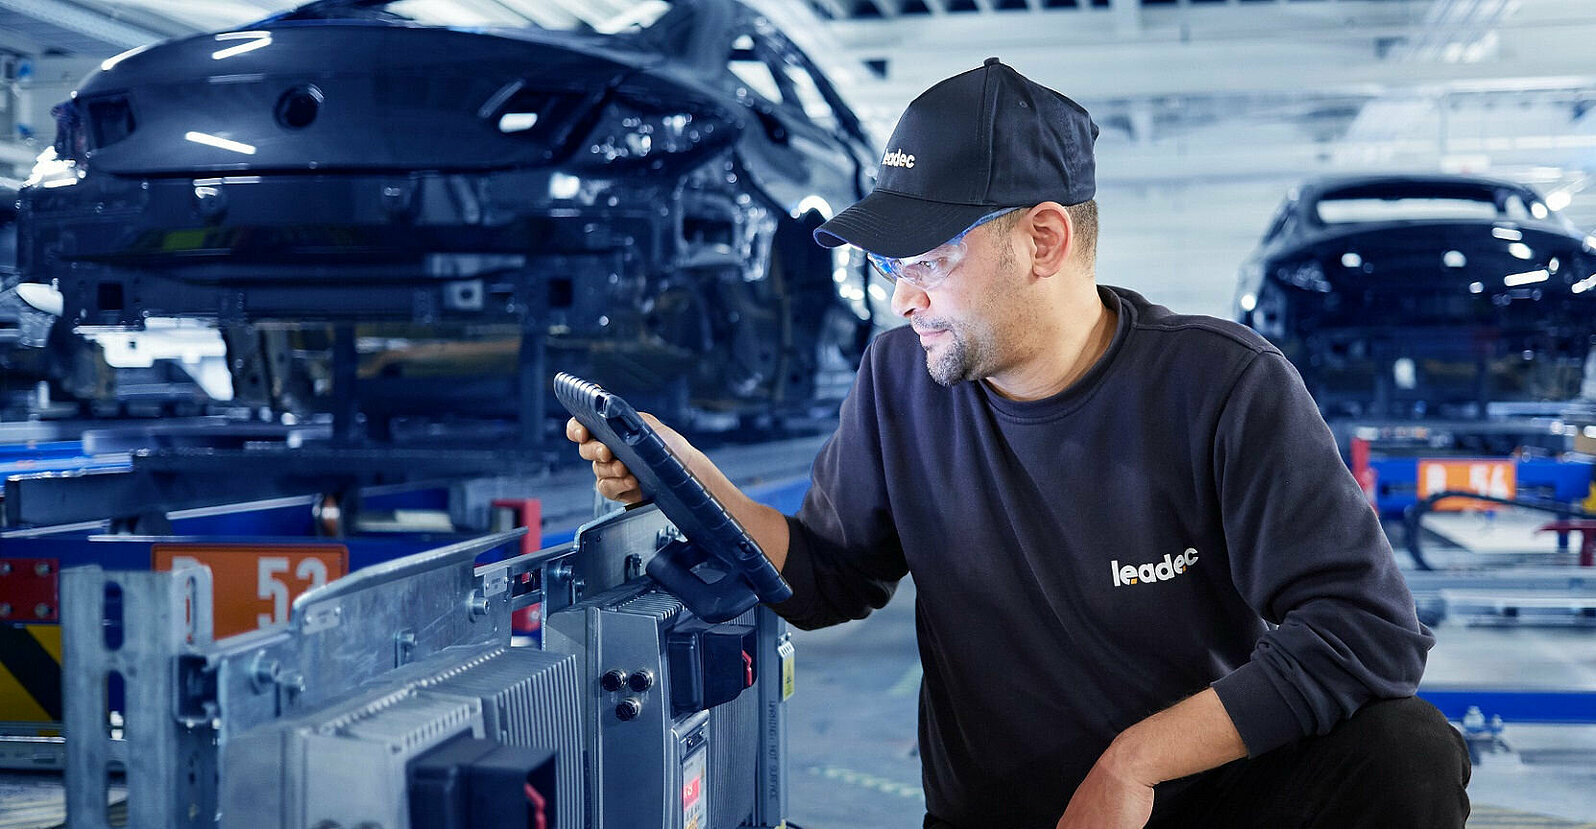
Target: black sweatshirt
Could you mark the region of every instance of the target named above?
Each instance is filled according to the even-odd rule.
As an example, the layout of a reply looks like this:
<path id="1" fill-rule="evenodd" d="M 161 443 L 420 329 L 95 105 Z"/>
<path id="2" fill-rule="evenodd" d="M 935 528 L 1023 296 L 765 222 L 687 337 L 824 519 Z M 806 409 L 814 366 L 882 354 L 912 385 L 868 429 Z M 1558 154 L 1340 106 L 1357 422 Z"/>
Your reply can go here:
<path id="1" fill-rule="evenodd" d="M 791 545 L 783 572 L 796 594 L 776 610 L 802 629 L 863 617 L 889 600 L 899 579 L 911 571 L 918 589 L 916 624 L 923 669 L 919 731 L 929 812 L 963 827 L 1053 827 L 1078 783 L 1118 732 L 1212 684 L 1253 756 L 1311 734 L 1323 734 L 1368 700 L 1413 694 L 1433 638 L 1421 624 L 1377 518 L 1339 457 L 1332 437 L 1294 369 L 1275 347 L 1245 327 L 1212 318 L 1177 315 L 1125 289 L 1100 288 L 1103 301 L 1118 312 L 1118 329 L 1105 355 L 1079 382 L 1050 399 L 1015 403 L 976 381 L 943 388 L 929 378 L 919 341 L 908 327 L 883 333 L 869 348 L 837 430 L 815 461 L 812 487 L 791 525 Z"/>

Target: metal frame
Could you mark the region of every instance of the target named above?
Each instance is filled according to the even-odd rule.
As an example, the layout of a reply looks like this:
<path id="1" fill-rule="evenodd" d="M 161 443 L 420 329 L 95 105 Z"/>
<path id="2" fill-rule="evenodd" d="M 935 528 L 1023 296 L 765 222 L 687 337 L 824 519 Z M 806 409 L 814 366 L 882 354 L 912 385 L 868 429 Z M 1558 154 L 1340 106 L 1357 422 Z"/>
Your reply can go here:
<path id="1" fill-rule="evenodd" d="M 220 806 L 215 781 L 228 773 L 222 761 L 228 742 L 253 727 L 350 693 L 363 679 L 457 646 L 485 648 L 509 645 L 509 582 L 475 583 L 474 562 L 478 554 L 516 541 L 524 531 L 519 530 L 452 545 L 373 567 L 302 595 L 294 603 L 289 624 L 212 642 L 210 573 L 202 567 L 168 572 L 109 573 L 96 566 L 69 569 L 62 574 L 64 634 L 68 810 L 71 827 L 106 828 L 107 769 L 119 762 L 127 774 L 129 826 L 215 826 Z M 107 678 L 114 672 L 123 678 L 129 715 L 121 739 L 114 739 L 107 726 Z M 107 644 L 106 590 L 114 584 L 121 597 L 120 647 Z M 336 634 L 312 640 L 307 635 L 336 629 Z M 569 551 L 558 549 L 541 553 L 545 559 Z"/>
<path id="2" fill-rule="evenodd" d="M 517 543 L 524 530 L 494 534 L 366 568 L 299 596 L 287 624 L 218 640 L 212 638 L 209 570 L 199 566 L 168 572 L 108 572 L 92 565 L 63 571 L 69 826 L 78 829 L 107 827 L 108 772 L 118 764 L 127 774 L 129 826 L 241 826 L 273 813 L 295 826 L 345 801 L 315 779 L 345 787 L 381 775 L 390 790 L 406 759 L 463 732 L 491 738 L 508 727 L 481 695 L 484 683 L 449 683 L 480 665 L 537 652 L 569 669 L 569 710 L 521 727 L 518 732 L 540 731 L 539 742 L 569 739 L 556 756 L 565 764 L 559 787 L 559 829 L 639 826 L 638 813 L 659 818 L 662 829 L 685 829 L 678 814 L 681 776 L 687 757 L 707 758 L 709 774 L 732 783 L 712 798 L 709 814 L 745 826 L 780 827 L 786 804 L 785 713 L 781 678 L 791 645 L 784 622 L 763 607 L 738 619 L 757 629 L 759 680 L 733 702 L 683 718 L 670 718 L 669 670 L 662 662 L 647 707 L 663 714 L 664 741 L 637 740 L 598 722 L 615 707 L 599 705 L 596 670 L 613 654 L 654 640 L 581 622 L 598 614 L 615 623 L 657 622 L 647 614 L 606 612 L 608 598 L 668 604 L 676 601 L 637 577 L 649 556 L 674 537 L 673 529 L 655 507 L 611 513 L 582 527 L 574 541 L 476 568 L 478 554 Z M 575 636 L 552 634 L 543 649 L 510 649 L 511 613 L 537 602 L 562 618 L 579 620 Z M 368 721 L 409 729 L 399 760 L 337 736 Z M 648 780 L 638 776 L 658 749 L 658 804 L 645 810 L 604 812 L 597 804 L 623 801 Z M 111 728 L 106 678 L 114 673 L 125 681 L 126 722 Z M 404 809 L 385 789 L 365 798 L 377 808 Z M 663 660 L 658 641 L 631 654 L 633 660 Z M 445 713 L 448 728 L 427 726 Z M 507 673 L 495 667 L 495 689 Z"/>
<path id="3" fill-rule="evenodd" d="M 1422 543 L 1423 529 L 1420 523 L 1425 513 L 1432 511 L 1438 502 L 1452 498 L 1463 498 L 1514 507 L 1551 513 L 1561 520 L 1572 518 L 1596 518 L 1596 516 L 1563 503 L 1526 499 L 1513 499 L 1490 496 L 1467 491 L 1448 490 L 1429 496 L 1406 508 L 1403 512 L 1407 551 L 1419 570 L 1429 571 L 1434 569 L 1422 554 Z M 1567 532 L 1559 534 L 1558 542 L 1560 550 L 1568 550 Z"/>
<path id="4" fill-rule="evenodd" d="M 273 498 L 349 490 L 373 485 L 435 480 L 480 478 L 486 469 L 502 475 L 530 475 L 548 472 L 547 458 L 535 450 L 473 449 L 369 448 L 283 445 L 265 448 L 237 449 L 179 448 L 134 452 L 130 471 L 45 473 L 6 478 L 3 503 L 5 526 L 47 526 L 108 519 L 122 519 Z M 248 476 L 238 475 L 240 469 L 251 470 Z"/>
<path id="5" fill-rule="evenodd" d="M 113 650 L 104 640 L 109 629 L 99 624 L 67 624 L 64 636 L 64 654 L 72 668 L 64 672 L 65 722 L 72 741 L 67 754 L 67 807 L 73 829 L 108 827 L 108 779 L 114 765 L 124 771 L 129 790 L 139 793 L 127 803 L 128 826 L 206 826 L 196 818 L 214 814 L 214 792 L 211 774 L 188 775 L 206 753 L 213 711 L 174 710 L 172 722 L 140 718 L 126 721 L 123 740 L 113 739 L 110 732 L 108 680 L 113 674 L 123 678 L 128 709 L 167 712 L 179 693 L 178 672 L 170 667 L 172 656 L 210 643 L 210 571 L 192 568 L 173 573 L 124 573 L 108 579 L 96 566 L 63 573 L 63 601 L 70 614 L 105 622 L 106 591 L 115 584 L 120 593 L 123 642 Z"/>

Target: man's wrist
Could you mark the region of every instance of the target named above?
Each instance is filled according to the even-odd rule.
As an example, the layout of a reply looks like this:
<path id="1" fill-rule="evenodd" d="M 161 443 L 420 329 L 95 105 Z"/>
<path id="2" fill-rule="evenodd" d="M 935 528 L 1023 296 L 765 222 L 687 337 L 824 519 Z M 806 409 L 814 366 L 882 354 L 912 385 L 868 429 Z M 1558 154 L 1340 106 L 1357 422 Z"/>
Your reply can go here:
<path id="1" fill-rule="evenodd" d="M 1121 778 L 1149 786 L 1204 771 L 1245 756 L 1246 748 L 1216 693 L 1209 688 L 1129 727 L 1112 742 L 1100 760 L 1110 772 Z"/>
<path id="2" fill-rule="evenodd" d="M 1156 769 L 1158 752 L 1147 750 L 1152 747 L 1140 737 L 1139 729 L 1135 725 L 1116 737 L 1099 760 L 1113 776 L 1146 786 L 1153 786 L 1168 778 Z"/>

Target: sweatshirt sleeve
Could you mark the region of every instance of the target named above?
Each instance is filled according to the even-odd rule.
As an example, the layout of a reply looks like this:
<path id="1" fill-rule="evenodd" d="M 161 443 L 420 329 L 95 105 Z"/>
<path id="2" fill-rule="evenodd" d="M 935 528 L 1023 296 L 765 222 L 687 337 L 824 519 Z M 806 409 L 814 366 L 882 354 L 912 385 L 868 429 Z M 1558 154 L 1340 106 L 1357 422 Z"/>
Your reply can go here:
<path id="1" fill-rule="evenodd" d="M 1308 735 L 1324 734 L 1371 699 L 1406 697 L 1415 693 L 1433 637 L 1417 620 L 1413 601 L 1376 515 L 1340 457 L 1333 438 L 1296 371 L 1278 352 L 1266 349 L 1253 358 L 1235 382 L 1220 417 L 1214 447 L 1215 474 L 1233 580 L 1244 599 L 1274 627 L 1259 640 L 1248 662 L 1212 684 L 1253 757 Z"/>
<path id="2" fill-rule="evenodd" d="M 811 486 L 797 515 L 788 518 L 790 543 L 782 574 L 795 591 L 791 599 L 772 606 L 777 613 L 799 628 L 813 629 L 863 617 L 885 605 L 908 570 L 889 507 L 877 421 L 872 358 L 880 355 L 874 344 L 867 351 L 851 391 L 841 408 L 838 429 L 819 453 L 813 467 Z"/>

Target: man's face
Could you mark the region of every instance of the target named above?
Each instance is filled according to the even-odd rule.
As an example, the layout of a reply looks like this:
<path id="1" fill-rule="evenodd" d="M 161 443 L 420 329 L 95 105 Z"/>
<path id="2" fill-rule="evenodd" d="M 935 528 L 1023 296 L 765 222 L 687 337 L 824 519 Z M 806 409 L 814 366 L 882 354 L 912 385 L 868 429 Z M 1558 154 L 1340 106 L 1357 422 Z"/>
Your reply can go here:
<path id="1" fill-rule="evenodd" d="M 1020 263 L 1013 250 L 1011 223 L 998 221 L 977 227 L 966 236 L 968 255 L 946 280 L 929 289 L 921 289 L 901 279 L 896 282 L 892 299 L 894 312 L 906 317 L 918 335 L 926 354 L 927 369 L 933 380 L 945 386 L 995 375 L 1012 359 L 1012 340 L 1023 331 L 1029 316 L 1024 305 L 1016 307 L 1017 290 L 1023 282 Z"/>

